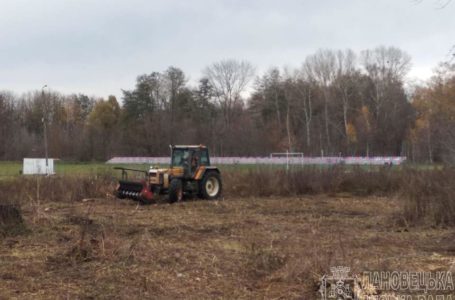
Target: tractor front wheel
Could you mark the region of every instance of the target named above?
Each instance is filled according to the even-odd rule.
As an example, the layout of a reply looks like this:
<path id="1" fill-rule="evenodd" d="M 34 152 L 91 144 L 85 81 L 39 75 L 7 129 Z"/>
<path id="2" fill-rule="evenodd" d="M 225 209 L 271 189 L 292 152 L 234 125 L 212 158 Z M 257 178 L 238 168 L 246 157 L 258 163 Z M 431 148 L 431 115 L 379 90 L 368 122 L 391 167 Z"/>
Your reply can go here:
<path id="1" fill-rule="evenodd" d="M 171 180 L 169 187 L 169 202 L 172 203 L 181 201 L 183 198 L 183 187 L 182 180 L 175 178 Z"/>
<path id="2" fill-rule="evenodd" d="M 216 172 L 211 172 L 205 173 L 205 175 L 200 183 L 199 190 L 200 188 L 200 194 L 202 198 L 210 200 L 219 198 L 221 194 L 222 190 L 222 183 L 220 175 Z"/>

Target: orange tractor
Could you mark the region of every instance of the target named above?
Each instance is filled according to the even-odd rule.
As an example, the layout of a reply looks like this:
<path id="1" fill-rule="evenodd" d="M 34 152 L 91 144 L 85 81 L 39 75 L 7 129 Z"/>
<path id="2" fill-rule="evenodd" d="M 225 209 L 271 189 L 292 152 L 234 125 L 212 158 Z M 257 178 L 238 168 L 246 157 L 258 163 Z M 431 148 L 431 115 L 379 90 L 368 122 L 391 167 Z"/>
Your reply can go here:
<path id="1" fill-rule="evenodd" d="M 152 166 L 148 171 L 116 167 L 122 171 L 122 180 L 120 180 L 116 189 L 116 196 L 121 199 L 126 198 L 137 200 L 143 203 L 153 203 L 156 195 L 168 194 L 169 202 L 171 203 L 181 201 L 185 195 L 194 195 L 204 199 L 216 199 L 220 197 L 222 190 L 222 183 L 220 171 L 217 167 L 211 165 L 208 148 L 202 145 L 180 145 L 178 146 L 171 146 L 171 162 L 169 168 L 156 168 Z M 139 181 L 132 181 L 128 180 L 128 172 L 135 172 L 142 173 L 143 179 Z"/>

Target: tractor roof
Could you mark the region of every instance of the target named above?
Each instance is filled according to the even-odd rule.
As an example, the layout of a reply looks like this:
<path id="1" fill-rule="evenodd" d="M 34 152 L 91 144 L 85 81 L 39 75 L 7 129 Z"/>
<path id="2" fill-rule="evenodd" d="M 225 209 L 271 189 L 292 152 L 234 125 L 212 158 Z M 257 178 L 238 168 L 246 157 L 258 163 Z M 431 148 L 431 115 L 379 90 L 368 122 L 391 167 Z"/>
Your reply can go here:
<path id="1" fill-rule="evenodd" d="M 200 148 L 208 148 L 204 145 L 200 144 L 201 145 L 175 145 L 171 147 L 174 148 L 186 148 L 184 149 L 189 148 L 193 148 L 191 149 Z"/>

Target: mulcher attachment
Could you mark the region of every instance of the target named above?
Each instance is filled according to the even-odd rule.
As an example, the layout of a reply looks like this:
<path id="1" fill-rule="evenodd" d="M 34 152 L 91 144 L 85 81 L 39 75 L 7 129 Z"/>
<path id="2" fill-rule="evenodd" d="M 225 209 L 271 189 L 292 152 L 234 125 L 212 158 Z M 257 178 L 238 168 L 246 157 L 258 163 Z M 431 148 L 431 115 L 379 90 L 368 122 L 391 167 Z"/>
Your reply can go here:
<path id="1" fill-rule="evenodd" d="M 153 198 L 153 193 L 149 190 L 148 185 L 144 182 L 136 182 L 120 180 L 117 190 L 117 197 L 121 199 L 127 198 L 139 201 L 144 203 L 148 203 L 152 202 Z"/>

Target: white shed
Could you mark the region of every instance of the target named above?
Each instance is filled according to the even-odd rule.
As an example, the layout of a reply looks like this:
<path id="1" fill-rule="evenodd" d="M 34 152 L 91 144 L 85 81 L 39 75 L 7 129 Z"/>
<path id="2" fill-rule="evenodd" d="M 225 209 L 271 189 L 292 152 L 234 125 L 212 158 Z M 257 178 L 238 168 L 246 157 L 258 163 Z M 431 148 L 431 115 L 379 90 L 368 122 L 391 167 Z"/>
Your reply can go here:
<path id="1" fill-rule="evenodd" d="M 46 169 L 46 159 L 38 158 L 24 158 L 23 161 L 23 174 L 26 175 L 45 175 L 54 174 L 54 159 L 48 159 L 48 165 Z"/>

